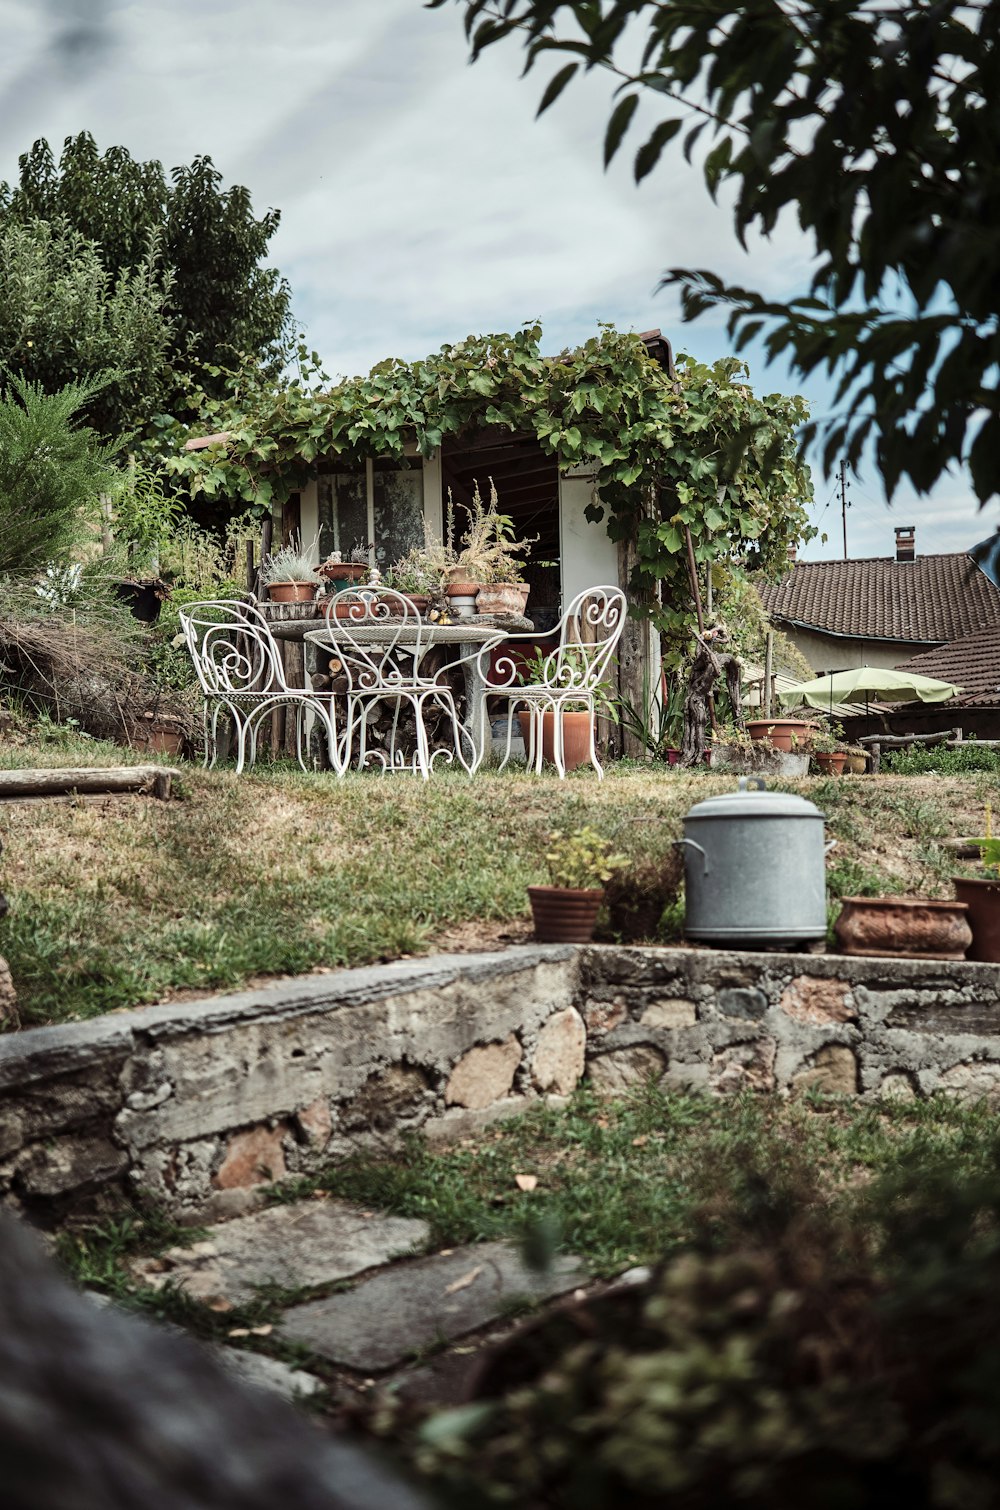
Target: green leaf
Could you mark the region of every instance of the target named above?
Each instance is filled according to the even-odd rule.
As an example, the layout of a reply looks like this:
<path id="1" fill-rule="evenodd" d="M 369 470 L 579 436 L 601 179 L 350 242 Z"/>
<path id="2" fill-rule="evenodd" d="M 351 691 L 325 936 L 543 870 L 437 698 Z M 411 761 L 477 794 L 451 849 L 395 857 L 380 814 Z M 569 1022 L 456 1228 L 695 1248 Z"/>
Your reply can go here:
<path id="1" fill-rule="evenodd" d="M 668 119 L 659 123 L 636 155 L 634 167 L 634 176 L 637 183 L 647 176 L 657 162 L 665 145 L 681 130 L 683 123 L 682 119 Z"/>
<path id="2" fill-rule="evenodd" d="M 574 62 L 565 66 L 550 81 L 543 94 L 536 114 L 536 118 L 542 114 L 558 97 L 579 69 L 579 64 Z"/>
<path id="3" fill-rule="evenodd" d="M 608 166 L 613 158 L 628 128 L 639 102 L 639 96 L 633 93 L 625 96 L 621 99 L 610 117 L 604 141 L 604 166 Z"/>

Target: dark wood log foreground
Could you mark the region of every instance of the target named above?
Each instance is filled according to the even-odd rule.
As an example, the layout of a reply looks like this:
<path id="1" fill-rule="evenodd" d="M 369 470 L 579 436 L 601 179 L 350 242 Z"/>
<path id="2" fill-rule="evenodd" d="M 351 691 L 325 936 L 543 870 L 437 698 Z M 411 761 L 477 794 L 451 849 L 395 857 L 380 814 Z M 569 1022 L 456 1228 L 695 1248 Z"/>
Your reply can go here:
<path id="1" fill-rule="evenodd" d="M 0 771 L 0 802 L 34 797 L 116 793 L 150 793 L 159 798 L 169 798 L 172 777 L 181 773 L 174 769 L 158 765 L 139 765 L 123 767 L 98 768 L 28 769 Z"/>

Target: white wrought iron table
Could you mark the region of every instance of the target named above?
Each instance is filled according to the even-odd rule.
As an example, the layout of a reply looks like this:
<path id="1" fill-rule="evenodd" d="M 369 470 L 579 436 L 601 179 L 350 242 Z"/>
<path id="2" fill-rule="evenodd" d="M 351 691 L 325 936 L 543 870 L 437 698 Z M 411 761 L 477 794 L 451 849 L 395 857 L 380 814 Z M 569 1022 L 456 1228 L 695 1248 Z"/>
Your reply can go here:
<path id="1" fill-rule="evenodd" d="M 466 710 L 464 725 L 473 744 L 478 765 L 488 748 L 487 686 L 482 667 L 483 652 L 499 645 L 511 631 L 506 623 L 501 627 L 494 622 L 465 621 L 461 623 L 439 624 L 422 621 L 419 627 L 419 646 L 421 655 L 438 646 L 468 647 L 467 653 L 455 656 L 450 665 L 461 670 L 465 684 Z M 399 619 L 387 619 L 376 623 L 351 623 L 351 637 L 359 644 L 377 646 L 381 643 L 405 646 L 407 640 L 416 643 L 417 626 L 401 626 Z M 305 631 L 303 639 L 323 651 L 334 653 L 337 648 L 335 627 Z"/>

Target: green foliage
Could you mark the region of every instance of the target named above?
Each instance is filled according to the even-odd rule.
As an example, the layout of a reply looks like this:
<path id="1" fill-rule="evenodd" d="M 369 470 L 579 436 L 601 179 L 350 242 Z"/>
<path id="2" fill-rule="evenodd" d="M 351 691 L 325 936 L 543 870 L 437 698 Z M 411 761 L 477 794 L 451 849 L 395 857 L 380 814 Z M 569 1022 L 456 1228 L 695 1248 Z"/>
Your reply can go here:
<path id="1" fill-rule="evenodd" d="M 109 440 L 138 428 L 162 404 L 169 390 L 168 351 L 174 327 L 165 310 L 172 280 L 160 269 L 157 242 L 153 239 L 133 265 L 111 272 L 103 263 L 98 249 L 64 220 L 4 223 L 0 212 L 0 345 L 7 369 L 51 393 L 70 382 L 96 382 L 86 404 L 87 419 Z"/>
<path id="2" fill-rule="evenodd" d="M 977 744 L 972 739 L 952 748 L 937 746 L 926 748 L 915 746 L 910 748 L 884 752 L 882 764 L 884 769 L 894 774 L 913 775 L 928 773 L 955 775 L 980 771 L 989 772 L 1000 772 L 1000 749 Z"/>
<path id="3" fill-rule="evenodd" d="M 260 266 L 281 217 L 274 209 L 255 219 L 248 191 L 239 185 L 223 190 L 221 175 L 207 156 L 196 157 L 190 165 L 174 168 L 168 178 L 159 162 L 134 160 L 124 147 L 114 146 L 101 154 L 90 132 L 66 139 L 58 164 L 48 143 L 41 138 L 19 160 L 18 182 L 0 185 L 0 226 L 24 226 L 41 221 L 66 224 L 93 244 L 112 283 L 128 269 L 143 269 L 155 250 L 164 271 L 165 311 L 172 325 L 168 361 L 179 373 L 190 372 L 198 365 L 237 361 L 245 353 L 275 373 L 284 359 L 289 331 L 289 287 L 275 270 Z M 201 368 L 201 383 L 221 392 L 219 376 Z"/>
<path id="4" fill-rule="evenodd" d="M 183 512 L 181 501 L 164 490 L 162 473 L 144 458 L 132 458 L 128 467 L 121 475 L 112 497 L 111 529 L 115 543 L 125 555 L 125 570 L 133 574 L 149 573 L 158 574 L 161 569 L 163 551 L 173 530 L 181 523 Z"/>
<path id="5" fill-rule="evenodd" d="M 46 395 L 40 386 L 12 376 L 7 397 L 0 401 L 0 573 L 30 573 L 42 570 L 48 562 L 64 563 L 72 549 L 81 543 L 96 518 L 101 495 L 111 489 L 116 479 L 112 448 L 102 444 L 90 428 L 79 423 L 79 415 L 94 391 L 90 386 L 73 383 Z"/>
<path id="6" fill-rule="evenodd" d="M 589 824 L 576 829 L 553 830 L 547 834 L 548 848 L 544 854 L 550 886 L 581 889 L 602 887 L 619 870 L 627 866 L 626 856 L 612 852 L 611 841 L 603 837 Z"/>
<path id="7" fill-rule="evenodd" d="M 807 413 L 802 399 L 751 394 L 742 362 L 729 358 L 709 367 L 681 357 L 675 383 L 651 357 L 639 337 L 606 327 L 578 349 L 547 359 L 539 352 L 540 326 L 527 326 L 513 335 L 472 336 L 414 364 L 388 358 L 362 377 L 327 387 L 303 350 L 301 372 L 275 389 L 245 371 L 232 375 L 226 401 L 200 401 L 200 431 L 227 432 L 228 441 L 190 453 L 181 448 L 187 432 L 175 432 L 177 448 L 166 464 L 198 497 L 242 497 L 259 508 L 269 508 L 309 481 L 319 458 L 338 458 L 345 465 L 358 465 L 368 456 L 403 456 L 407 441 L 414 438 L 425 457 L 469 426 L 484 424 L 535 435 L 544 452 L 568 467 L 585 462 L 594 467 L 595 495 L 587 516 L 596 523 L 606 514 L 612 538 L 635 540 L 638 559 L 632 606 L 683 638 L 691 624 L 684 530 L 690 528 L 697 562 L 737 558 L 741 569 L 778 576 L 787 566 L 788 545 L 813 533 L 804 507 L 812 494 L 807 472 L 798 460 L 793 432 Z"/>
<path id="8" fill-rule="evenodd" d="M 824 370 L 837 375 L 840 412 L 822 426 L 807 425 L 804 438 L 821 432 L 827 468 L 844 454 L 856 465 L 871 440 L 890 496 L 902 476 L 926 492 L 956 460 L 968 465 L 973 489 L 982 502 L 1000 490 L 996 461 L 1000 427 L 1000 397 L 996 361 L 1000 314 L 995 269 L 1000 241 L 1000 120 L 994 107 L 1000 82 L 1000 4 L 899 0 L 877 5 L 716 4 L 696 6 L 659 0 L 459 0 L 475 57 L 496 41 L 515 35 L 527 50 L 527 67 L 552 60 L 559 66 L 541 101 L 547 108 L 579 69 L 605 68 L 615 77 L 617 98 L 605 138 L 605 162 L 621 149 L 640 99 L 669 111 L 649 131 L 635 158 L 635 178 L 646 177 L 676 135 L 689 162 L 697 151 L 711 197 L 726 196 L 741 244 L 752 231 L 768 236 L 789 210 L 812 242 L 817 267 L 807 293 L 786 302 L 726 284 L 711 272 L 672 269 L 665 280 L 680 287 L 686 318 L 726 309 L 737 349 L 763 332 L 769 357 L 784 359 L 803 378 Z"/>

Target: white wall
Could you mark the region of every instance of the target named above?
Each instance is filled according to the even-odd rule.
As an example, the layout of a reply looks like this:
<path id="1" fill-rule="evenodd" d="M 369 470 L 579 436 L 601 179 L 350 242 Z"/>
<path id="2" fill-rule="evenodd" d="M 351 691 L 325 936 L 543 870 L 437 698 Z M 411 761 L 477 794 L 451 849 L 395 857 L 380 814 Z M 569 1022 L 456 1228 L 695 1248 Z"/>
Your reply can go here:
<path id="1" fill-rule="evenodd" d="M 559 522 L 562 596 L 564 609 L 579 592 L 591 587 L 618 584 L 618 548 L 608 535 L 605 521 L 595 524 L 587 520 L 584 512 L 592 499 L 594 488 L 594 472 L 590 466 L 575 468 L 559 476 Z"/>

